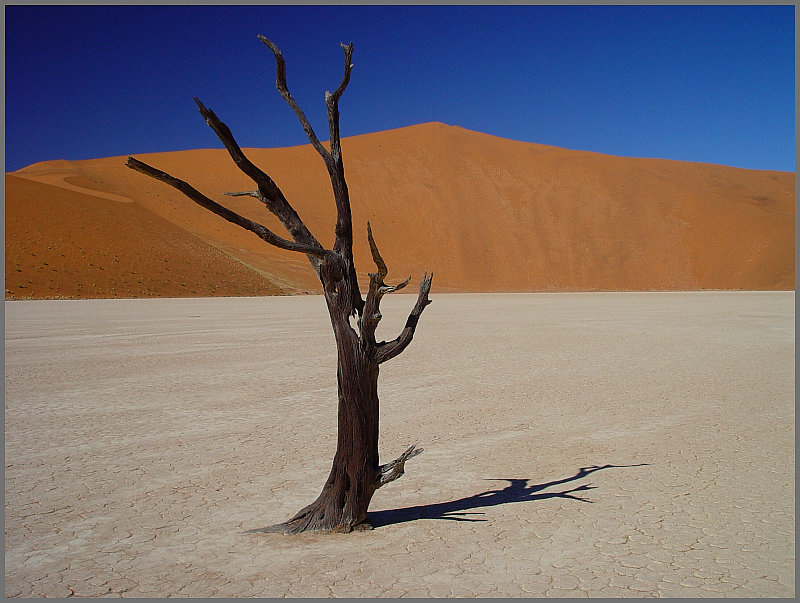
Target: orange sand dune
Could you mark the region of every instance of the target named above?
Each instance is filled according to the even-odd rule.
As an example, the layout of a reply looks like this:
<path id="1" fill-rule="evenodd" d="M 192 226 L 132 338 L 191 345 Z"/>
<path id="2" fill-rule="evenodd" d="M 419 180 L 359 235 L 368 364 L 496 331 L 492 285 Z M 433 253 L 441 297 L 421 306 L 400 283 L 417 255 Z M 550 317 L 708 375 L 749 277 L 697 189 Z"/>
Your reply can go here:
<path id="1" fill-rule="evenodd" d="M 343 139 L 343 150 L 354 218 L 356 267 L 365 280 L 373 269 L 364 229 L 368 219 L 390 271 L 389 279 L 419 278 L 424 270 L 435 271 L 435 291 L 545 291 L 733 289 L 786 290 L 794 289 L 794 174 L 664 160 L 624 158 L 502 139 L 437 122 Z M 248 295 L 319 292 L 319 285 L 304 255 L 275 249 L 199 207 L 173 189 L 126 168 L 124 156 L 94 160 L 43 162 L 6 175 L 6 298 Z M 325 168 L 310 145 L 290 148 L 245 150 L 250 158 L 272 176 L 314 234 L 326 246 L 332 245 L 335 211 Z M 223 192 L 252 190 L 254 186 L 221 149 L 137 155 L 139 159 L 187 181 L 212 198 L 284 234 L 279 224 L 254 198 L 222 196 Z"/>

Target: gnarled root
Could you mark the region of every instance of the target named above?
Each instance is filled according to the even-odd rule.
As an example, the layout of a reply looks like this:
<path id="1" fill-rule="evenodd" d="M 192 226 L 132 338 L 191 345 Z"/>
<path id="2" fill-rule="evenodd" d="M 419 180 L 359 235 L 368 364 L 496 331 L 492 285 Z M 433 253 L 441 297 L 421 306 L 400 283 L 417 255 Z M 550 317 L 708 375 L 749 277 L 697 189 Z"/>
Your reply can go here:
<path id="1" fill-rule="evenodd" d="M 245 533 L 282 533 L 287 535 L 313 531 L 333 533 L 348 533 L 354 531 L 372 530 L 372 526 L 364 519 L 358 520 L 354 519 L 346 520 L 342 509 L 335 509 L 327 497 L 320 496 L 318 500 L 302 510 L 288 521 L 257 529 L 249 530 Z"/>
<path id="2" fill-rule="evenodd" d="M 372 530 L 372 527 L 366 519 L 366 511 L 374 491 L 404 474 L 404 465 L 407 460 L 421 453 L 422 449 L 412 445 L 396 459 L 379 467 L 373 484 L 359 497 L 351 490 L 344 490 L 335 484 L 327 484 L 316 501 L 304 508 L 288 521 L 247 531 L 248 534 L 259 533 L 273 533 L 294 534 L 313 531 L 333 533 L 348 533 L 354 531 Z"/>

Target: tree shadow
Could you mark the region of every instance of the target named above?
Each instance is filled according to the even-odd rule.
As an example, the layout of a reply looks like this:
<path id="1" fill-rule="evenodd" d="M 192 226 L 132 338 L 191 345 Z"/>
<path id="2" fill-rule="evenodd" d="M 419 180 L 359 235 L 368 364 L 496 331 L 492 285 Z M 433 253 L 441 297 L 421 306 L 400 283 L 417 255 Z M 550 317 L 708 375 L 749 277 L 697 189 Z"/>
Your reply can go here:
<path id="1" fill-rule="evenodd" d="M 374 528 L 421 519 L 437 519 L 457 521 L 478 522 L 488 520 L 468 516 L 483 515 L 483 511 L 471 511 L 476 509 L 517 502 L 527 502 L 552 498 L 564 498 L 592 504 L 592 501 L 577 494 L 596 488 L 587 483 L 567 490 L 543 492 L 547 488 L 579 480 L 597 471 L 610 468 L 621 468 L 642 466 L 648 463 L 642 463 L 634 465 L 614 465 L 608 464 L 601 466 L 594 465 L 581 468 L 575 475 L 558 480 L 539 484 L 529 484 L 529 479 L 499 478 L 488 478 L 487 481 L 506 481 L 510 484 L 501 489 L 492 489 L 467 497 L 450 501 L 410 507 L 372 512 L 368 513 L 367 519 Z"/>

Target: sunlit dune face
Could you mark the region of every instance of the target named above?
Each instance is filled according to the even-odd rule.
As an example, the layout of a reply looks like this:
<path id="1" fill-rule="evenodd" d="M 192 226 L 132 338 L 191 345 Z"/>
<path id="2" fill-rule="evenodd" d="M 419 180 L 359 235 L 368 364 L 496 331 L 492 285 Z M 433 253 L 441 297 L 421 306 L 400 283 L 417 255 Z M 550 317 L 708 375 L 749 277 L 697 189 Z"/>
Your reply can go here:
<path id="1" fill-rule="evenodd" d="M 368 219 L 389 268 L 388 282 L 419 278 L 425 269 L 436 273 L 435 289 L 442 292 L 620 290 L 794 289 L 794 174 L 652 159 L 631 159 L 512 141 L 435 123 L 343 139 L 343 152 L 354 221 L 356 269 L 365 282 L 374 269 L 365 236 Z M 6 298 L 193 296 L 319 293 L 319 284 L 304 255 L 279 250 L 201 208 L 171 188 L 126 168 L 123 157 L 74 162 L 42 162 L 6 176 Z M 326 170 L 311 146 L 276 149 L 248 149 L 245 153 L 275 180 L 322 245 L 332 245 L 335 211 Z M 139 158 L 186 181 L 214 199 L 281 233 L 281 225 L 253 197 L 223 197 L 224 192 L 253 190 L 254 186 L 236 167 L 223 149 L 143 155 Z"/>

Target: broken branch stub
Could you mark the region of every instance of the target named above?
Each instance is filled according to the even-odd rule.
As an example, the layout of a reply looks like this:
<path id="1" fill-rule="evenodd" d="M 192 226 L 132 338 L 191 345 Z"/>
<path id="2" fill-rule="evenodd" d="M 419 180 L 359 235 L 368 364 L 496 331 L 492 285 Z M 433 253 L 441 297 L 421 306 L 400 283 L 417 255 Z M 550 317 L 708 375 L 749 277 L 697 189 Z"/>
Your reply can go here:
<path id="1" fill-rule="evenodd" d="M 416 443 L 404 451 L 401 456 L 387 464 L 380 466 L 376 482 L 376 489 L 381 487 L 386 484 L 399 478 L 404 474 L 404 465 L 407 460 L 416 456 L 422 452 L 423 448 L 416 448 Z"/>

